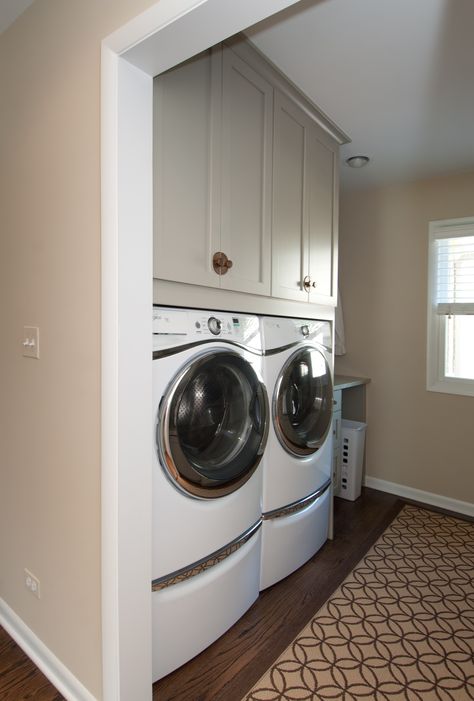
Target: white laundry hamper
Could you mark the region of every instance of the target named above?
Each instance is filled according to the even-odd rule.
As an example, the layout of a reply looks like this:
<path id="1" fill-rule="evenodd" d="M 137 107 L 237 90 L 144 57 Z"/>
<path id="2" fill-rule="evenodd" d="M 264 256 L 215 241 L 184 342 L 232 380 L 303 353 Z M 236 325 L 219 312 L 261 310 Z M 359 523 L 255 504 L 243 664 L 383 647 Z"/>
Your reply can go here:
<path id="1" fill-rule="evenodd" d="M 341 427 L 341 464 L 339 496 L 345 499 L 353 501 L 357 499 L 361 494 L 363 461 L 364 457 L 365 437 L 367 425 L 366 423 L 343 419 Z"/>

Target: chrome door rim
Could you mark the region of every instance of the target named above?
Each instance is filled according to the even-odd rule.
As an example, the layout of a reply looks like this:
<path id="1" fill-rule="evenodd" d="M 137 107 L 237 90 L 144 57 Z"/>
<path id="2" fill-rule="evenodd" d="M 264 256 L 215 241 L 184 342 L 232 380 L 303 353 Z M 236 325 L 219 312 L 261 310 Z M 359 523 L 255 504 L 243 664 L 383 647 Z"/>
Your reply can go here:
<path id="1" fill-rule="evenodd" d="M 272 403 L 272 411 L 273 425 L 278 439 L 283 448 L 290 454 L 299 458 L 304 458 L 315 454 L 323 445 L 331 429 L 332 422 L 330 417 L 324 432 L 314 446 L 305 446 L 297 445 L 287 437 L 281 423 L 279 415 L 278 406 L 282 381 L 287 370 L 293 363 L 296 357 L 304 351 L 314 351 L 319 353 L 322 357 L 324 361 L 326 369 L 326 374 L 330 388 L 330 396 L 329 398 L 332 418 L 332 400 L 333 386 L 330 368 L 324 353 L 315 345 L 304 344 L 288 357 L 279 373 L 275 386 Z"/>
<path id="2" fill-rule="evenodd" d="M 166 475 L 173 485 L 188 496 L 206 499 L 218 498 L 236 491 L 252 477 L 262 458 L 268 435 L 269 425 L 269 408 L 266 388 L 251 364 L 243 355 L 225 348 L 214 348 L 193 356 L 172 379 L 163 395 L 158 412 L 155 435 L 159 463 Z M 170 424 L 173 400 L 179 387 L 202 365 L 220 355 L 229 356 L 243 364 L 261 396 L 262 426 L 260 441 L 252 465 L 240 475 L 220 485 L 209 479 L 202 478 L 206 484 L 202 485 L 188 479 L 181 473 L 174 457 L 170 439 Z M 181 448 L 178 444 L 178 452 L 183 462 L 190 464 Z"/>

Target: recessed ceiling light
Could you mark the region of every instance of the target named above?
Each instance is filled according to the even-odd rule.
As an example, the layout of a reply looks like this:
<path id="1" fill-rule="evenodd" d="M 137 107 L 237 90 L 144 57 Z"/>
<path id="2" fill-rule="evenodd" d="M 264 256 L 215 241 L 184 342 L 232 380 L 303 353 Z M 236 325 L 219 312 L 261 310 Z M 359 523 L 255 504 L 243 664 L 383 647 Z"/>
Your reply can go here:
<path id="1" fill-rule="evenodd" d="M 346 164 L 351 167 L 354 168 L 360 168 L 366 166 L 369 162 L 369 157 L 365 156 L 353 156 L 346 159 Z"/>

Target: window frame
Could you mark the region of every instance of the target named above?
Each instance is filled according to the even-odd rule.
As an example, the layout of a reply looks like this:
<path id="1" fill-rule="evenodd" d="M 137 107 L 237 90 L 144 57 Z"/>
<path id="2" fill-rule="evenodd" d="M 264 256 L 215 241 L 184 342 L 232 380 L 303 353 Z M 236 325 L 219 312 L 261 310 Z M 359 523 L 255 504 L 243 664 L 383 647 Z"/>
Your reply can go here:
<path id="1" fill-rule="evenodd" d="M 428 272 L 427 327 L 427 390 L 437 392 L 468 396 L 474 396 L 474 379 L 452 377 L 445 375 L 445 360 L 446 326 L 447 316 L 438 314 L 436 307 L 436 290 L 437 262 L 435 242 L 437 239 L 461 236 L 467 227 L 472 227 L 474 232 L 474 216 L 464 218 L 445 220 L 431 221 L 429 225 Z"/>

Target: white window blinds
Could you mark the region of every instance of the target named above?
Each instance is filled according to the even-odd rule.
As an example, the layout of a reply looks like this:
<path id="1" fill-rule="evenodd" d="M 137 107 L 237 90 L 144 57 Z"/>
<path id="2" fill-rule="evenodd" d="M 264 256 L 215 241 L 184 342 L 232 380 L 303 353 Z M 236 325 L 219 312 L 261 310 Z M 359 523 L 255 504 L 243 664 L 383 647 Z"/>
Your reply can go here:
<path id="1" fill-rule="evenodd" d="M 437 313 L 443 315 L 469 315 L 474 314 L 474 225 L 465 227 L 448 237 L 439 237 L 435 241 L 436 275 L 436 296 L 435 303 Z"/>

